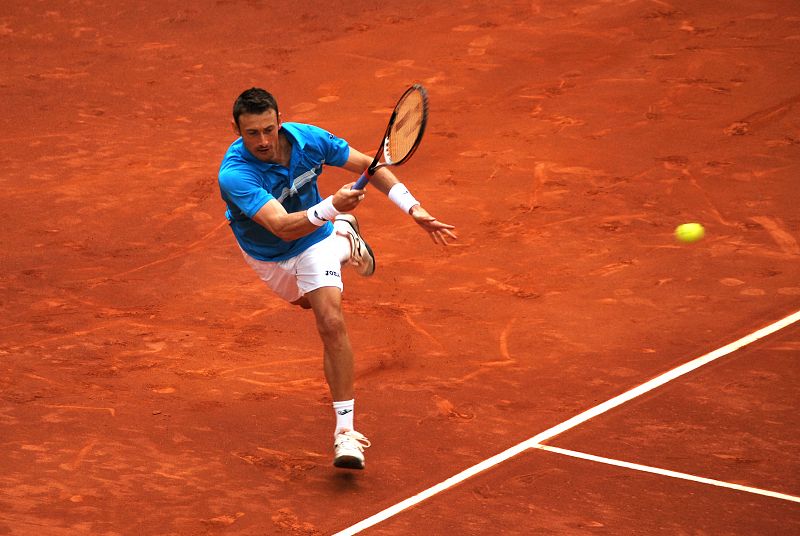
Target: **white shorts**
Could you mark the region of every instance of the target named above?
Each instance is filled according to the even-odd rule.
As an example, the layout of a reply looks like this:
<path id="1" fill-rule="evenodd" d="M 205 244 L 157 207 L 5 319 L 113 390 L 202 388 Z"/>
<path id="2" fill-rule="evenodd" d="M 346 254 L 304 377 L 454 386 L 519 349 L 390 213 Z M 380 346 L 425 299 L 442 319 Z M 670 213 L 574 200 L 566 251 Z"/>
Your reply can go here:
<path id="1" fill-rule="evenodd" d="M 276 262 L 262 261 L 252 257 L 242 250 L 246 262 L 269 287 L 279 296 L 290 303 L 299 300 L 304 294 L 323 287 L 335 287 L 342 291 L 343 285 L 341 276 L 342 262 L 342 239 L 334 231 L 331 235 L 292 258 Z"/>

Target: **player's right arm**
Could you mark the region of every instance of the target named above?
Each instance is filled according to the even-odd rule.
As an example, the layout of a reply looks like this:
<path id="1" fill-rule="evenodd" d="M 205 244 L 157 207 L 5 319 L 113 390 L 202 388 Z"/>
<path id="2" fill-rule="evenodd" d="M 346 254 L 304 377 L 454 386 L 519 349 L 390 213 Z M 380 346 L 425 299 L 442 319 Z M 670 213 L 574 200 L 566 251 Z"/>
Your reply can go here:
<path id="1" fill-rule="evenodd" d="M 287 241 L 295 240 L 309 234 L 319 227 L 311 221 L 306 210 L 288 213 L 280 202 L 272 198 L 255 213 L 251 219 L 282 240 Z M 349 212 L 355 209 L 364 198 L 364 191 L 351 189 L 352 183 L 343 186 L 333 195 L 332 203 L 337 212 Z"/>

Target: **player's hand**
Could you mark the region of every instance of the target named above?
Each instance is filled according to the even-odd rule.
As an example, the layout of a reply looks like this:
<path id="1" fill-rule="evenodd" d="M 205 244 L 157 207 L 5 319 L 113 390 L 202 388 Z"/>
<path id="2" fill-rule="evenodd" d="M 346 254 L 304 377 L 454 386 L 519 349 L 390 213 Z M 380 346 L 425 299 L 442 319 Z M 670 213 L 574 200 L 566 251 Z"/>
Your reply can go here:
<path id="1" fill-rule="evenodd" d="M 351 188 L 356 183 L 352 182 L 341 187 L 333 196 L 333 202 L 334 208 L 340 212 L 352 212 L 361 202 L 365 197 L 365 190 L 352 190 Z"/>
<path id="2" fill-rule="evenodd" d="M 430 214 L 420 205 L 416 205 L 410 210 L 410 214 L 418 225 L 428 232 L 433 242 L 437 244 L 448 245 L 448 238 L 454 240 L 458 238 L 452 231 L 455 227 L 438 220 Z"/>

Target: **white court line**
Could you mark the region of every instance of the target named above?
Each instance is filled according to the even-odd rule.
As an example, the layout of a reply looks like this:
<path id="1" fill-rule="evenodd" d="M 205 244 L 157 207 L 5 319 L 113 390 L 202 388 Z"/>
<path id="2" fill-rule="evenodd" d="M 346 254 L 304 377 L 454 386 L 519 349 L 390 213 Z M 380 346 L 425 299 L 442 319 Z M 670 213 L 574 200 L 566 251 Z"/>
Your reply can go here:
<path id="1" fill-rule="evenodd" d="M 692 481 L 715 486 L 757 494 L 779 499 L 800 503 L 800 497 L 772 491 L 731 483 L 688 474 L 624 461 L 607 458 L 570 450 L 544 445 L 535 445 L 534 448 L 596 462 L 680 479 Z"/>
<path id="2" fill-rule="evenodd" d="M 348 536 L 356 534 L 389 518 L 417 504 L 523 452 L 529 448 L 536 448 L 541 443 L 576 426 L 667 383 L 702 366 L 731 353 L 766 336 L 776 332 L 800 320 L 800 310 L 790 315 L 738 340 L 675 368 L 645 383 L 577 415 L 570 419 L 477 464 L 425 490 L 363 520 L 335 534 L 334 536 Z"/>

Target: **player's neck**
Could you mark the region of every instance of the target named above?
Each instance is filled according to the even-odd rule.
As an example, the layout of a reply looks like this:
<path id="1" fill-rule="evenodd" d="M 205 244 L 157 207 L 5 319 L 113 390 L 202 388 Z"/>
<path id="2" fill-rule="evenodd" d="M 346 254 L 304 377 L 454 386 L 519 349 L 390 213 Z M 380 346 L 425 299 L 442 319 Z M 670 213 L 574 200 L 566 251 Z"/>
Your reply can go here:
<path id="1" fill-rule="evenodd" d="M 292 145 L 287 136 L 283 132 L 279 132 L 279 149 L 277 159 L 275 163 L 287 168 L 288 168 L 290 163 L 292 151 Z"/>

